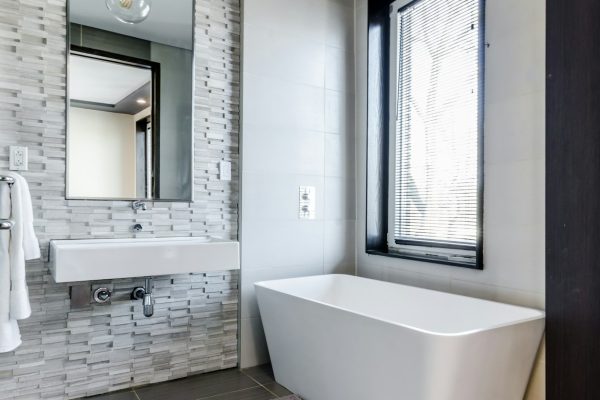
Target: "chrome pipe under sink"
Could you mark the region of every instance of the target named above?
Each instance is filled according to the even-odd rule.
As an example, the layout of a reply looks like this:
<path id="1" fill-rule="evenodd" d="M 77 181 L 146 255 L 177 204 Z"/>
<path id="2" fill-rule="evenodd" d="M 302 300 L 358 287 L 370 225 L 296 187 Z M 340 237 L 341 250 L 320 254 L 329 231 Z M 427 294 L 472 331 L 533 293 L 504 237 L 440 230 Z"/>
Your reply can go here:
<path id="1" fill-rule="evenodd" d="M 143 313 L 145 317 L 149 317 L 153 316 L 154 312 L 154 301 L 152 293 L 152 278 L 148 276 L 145 280 L 145 284 L 144 286 L 145 292 L 143 296 Z"/>

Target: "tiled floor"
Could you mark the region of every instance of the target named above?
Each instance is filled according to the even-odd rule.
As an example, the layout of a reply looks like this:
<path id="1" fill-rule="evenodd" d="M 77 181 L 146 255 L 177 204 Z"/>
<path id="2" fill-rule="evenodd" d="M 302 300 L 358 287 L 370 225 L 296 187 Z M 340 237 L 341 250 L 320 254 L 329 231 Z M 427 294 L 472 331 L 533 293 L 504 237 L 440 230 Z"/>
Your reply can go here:
<path id="1" fill-rule="evenodd" d="M 182 379 L 137 388 L 125 391 L 91 397 L 95 400 L 164 400 L 168 399 L 185 400 L 268 400 L 280 398 L 291 394 L 288 390 L 275 382 L 270 365 L 265 365 L 240 371 L 236 369 L 232 369 L 194 376 Z"/>

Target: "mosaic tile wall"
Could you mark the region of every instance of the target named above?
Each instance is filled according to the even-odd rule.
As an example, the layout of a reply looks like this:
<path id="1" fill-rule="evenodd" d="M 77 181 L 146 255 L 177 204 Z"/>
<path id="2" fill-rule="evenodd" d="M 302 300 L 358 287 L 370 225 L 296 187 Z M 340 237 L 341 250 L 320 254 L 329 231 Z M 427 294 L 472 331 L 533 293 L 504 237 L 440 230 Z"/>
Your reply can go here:
<path id="1" fill-rule="evenodd" d="M 237 366 L 238 272 L 167 276 L 155 280 L 156 312 L 152 318 L 142 317 L 139 303 L 128 300 L 129 290 L 140 283 L 133 280 L 117 280 L 106 283 L 113 285 L 115 296 L 111 305 L 70 310 L 69 286 L 54 283 L 47 268 L 48 243 L 50 239 L 80 238 L 131 237 L 130 228 L 134 223 L 143 224 L 144 230 L 138 237 L 193 236 L 211 235 L 233 239 L 237 238 L 240 39 L 240 9 L 238 0 L 196 0 L 195 52 L 194 203 L 150 203 L 148 211 L 133 212 L 128 202 L 65 201 L 65 58 L 66 0 L 0 0 L 0 170 L 8 169 L 8 146 L 17 144 L 29 147 L 30 162 L 29 171 L 23 173 L 30 183 L 34 205 L 36 231 L 42 245 L 43 261 L 28 262 L 27 274 L 33 311 L 32 317 L 20 323 L 23 345 L 14 352 L 0 354 L 0 399 L 76 398 L 228 367 Z M 224 159 L 232 162 L 233 181 L 218 181 L 218 161 Z"/>

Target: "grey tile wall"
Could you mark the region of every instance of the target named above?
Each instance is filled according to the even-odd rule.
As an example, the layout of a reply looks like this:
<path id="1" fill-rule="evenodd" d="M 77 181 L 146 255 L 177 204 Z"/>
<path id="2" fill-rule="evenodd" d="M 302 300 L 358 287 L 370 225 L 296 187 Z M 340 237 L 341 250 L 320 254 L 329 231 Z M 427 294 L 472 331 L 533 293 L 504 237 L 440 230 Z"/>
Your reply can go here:
<path id="1" fill-rule="evenodd" d="M 128 300 L 128 289 L 140 283 L 133 280 L 112 280 L 116 295 L 111 305 L 70 310 L 69 286 L 53 282 L 46 263 L 49 239 L 131 237 L 130 225 L 141 222 L 145 229 L 138 237 L 195 236 L 211 235 L 235 239 L 237 235 L 240 42 L 240 8 L 238 0 L 196 0 L 195 56 L 194 203 L 154 203 L 144 212 L 133 212 L 127 202 L 65 200 L 65 58 L 66 0 L 0 0 L 0 170 L 8 169 L 8 146 L 16 144 L 29 147 L 30 169 L 23 174 L 30 183 L 33 198 L 36 230 L 42 246 L 43 260 L 27 263 L 27 275 L 33 311 L 32 317 L 20 323 L 23 345 L 14 352 L 0 354 L 0 399 L 51 399 L 74 398 L 235 366 L 237 361 L 238 272 L 160 277 L 155 282 L 156 314 L 148 320 L 141 315 L 140 304 Z M 233 181 L 218 181 L 218 163 L 221 159 L 232 161 Z"/>

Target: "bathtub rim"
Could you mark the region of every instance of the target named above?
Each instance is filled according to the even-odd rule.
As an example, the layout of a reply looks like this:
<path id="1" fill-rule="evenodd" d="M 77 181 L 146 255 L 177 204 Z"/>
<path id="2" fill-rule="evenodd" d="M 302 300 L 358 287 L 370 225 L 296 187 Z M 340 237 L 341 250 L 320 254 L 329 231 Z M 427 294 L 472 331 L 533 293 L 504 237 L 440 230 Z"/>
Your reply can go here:
<path id="1" fill-rule="evenodd" d="M 545 311 L 533 308 L 468 296 L 403 284 L 356 276 L 343 274 L 325 274 L 321 275 L 313 275 L 301 277 L 288 278 L 262 281 L 254 283 L 255 288 L 260 288 L 281 294 L 289 297 L 301 299 L 309 302 L 333 308 L 341 311 L 404 328 L 417 332 L 429 335 L 449 338 L 466 336 L 523 324 L 539 320 L 545 325 Z M 437 332 L 405 324 L 385 318 L 376 317 L 360 312 L 305 296 L 296 295 L 269 287 L 269 283 L 286 281 L 303 280 L 307 278 L 315 278 L 317 277 L 338 277 L 374 281 L 382 284 L 395 285 L 413 288 L 424 291 L 442 293 L 447 295 L 461 297 L 478 301 L 523 309 L 537 313 L 538 315 L 509 322 L 497 324 L 483 328 L 478 328 L 457 332 Z"/>

